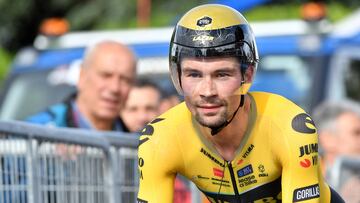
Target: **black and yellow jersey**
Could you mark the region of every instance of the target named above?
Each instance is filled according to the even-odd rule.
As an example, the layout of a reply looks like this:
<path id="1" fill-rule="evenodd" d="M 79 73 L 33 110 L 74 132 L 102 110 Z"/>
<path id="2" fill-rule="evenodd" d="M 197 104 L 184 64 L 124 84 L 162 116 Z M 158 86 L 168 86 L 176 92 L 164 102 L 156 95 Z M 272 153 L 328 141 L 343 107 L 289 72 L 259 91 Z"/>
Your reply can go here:
<path id="1" fill-rule="evenodd" d="M 144 128 L 139 143 L 139 162 L 140 184 L 138 198 L 138 202 L 161 203 L 168 203 L 173 201 L 173 188 L 175 176 L 178 172 L 195 183 L 211 202 L 294 202 L 330 202 L 331 196 L 331 190 L 325 183 L 321 175 L 318 157 L 318 144 L 316 128 L 310 116 L 295 104 L 280 96 L 268 93 L 255 92 L 249 94 L 251 99 L 250 120 L 246 133 L 236 153 L 236 157 L 231 161 L 226 161 L 219 155 L 214 147 L 199 131 L 198 124 L 194 119 L 184 103 L 173 108 L 153 121 Z"/>

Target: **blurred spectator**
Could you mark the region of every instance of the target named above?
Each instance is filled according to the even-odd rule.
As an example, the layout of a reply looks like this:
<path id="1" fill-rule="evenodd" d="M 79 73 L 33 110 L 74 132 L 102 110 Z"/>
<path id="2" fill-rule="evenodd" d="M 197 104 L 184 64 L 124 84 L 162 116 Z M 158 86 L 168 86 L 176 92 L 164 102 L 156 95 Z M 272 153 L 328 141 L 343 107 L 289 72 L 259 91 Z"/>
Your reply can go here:
<path id="1" fill-rule="evenodd" d="M 124 108 L 120 114 L 125 124 L 128 128 L 130 132 L 138 132 L 142 130 L 146 124 L 150 122 L 160 114 L 160 110 L 161 104 L 164 104 L 165 111 L 180 102 L 176 94 L 168 94 L 161 89 L 157 84 L 149 80 L 145 79 L 137 79 L 139 80 L 135 83 L 130 92 Z M 191 194 L 188 187 L 189 187 L 184 180 L 180 178 L 175 178 L 175 184 L 174 203 L 191 203 Z M 165 96 L 165 98 L 161 98 Z"/>
<path id="2" fill-rule="evenodd" d="M 79 78 L 77 85 L 77 93 L 73 95 L 61 103 L 48 107 L 47 110 L 38 113 L 26 119 L 29 122 L 60 127 L 68 127 L 107 131 L 117 131 L 128 132 L 128 130 L 119 116 L 119 113 L 124 106 L 131 88 L 135 80 L 136 72 L 136 58 L 132 51 L 126 46 L 114 41 L 102 41 L 88 48 L 85 52 L 83 62 L 81 66 Z M 55 152 L 63 158 L 77 159 L 75 155 L 81 153 L 81 147 L 74 145 L 57 144 Z M 44 169 L 47 177 L 52 180 L 56 180 L 54 170 L 54 168 L 46 164 L 41 164 Z M 56 197 L 56 191 L 48 191 L 48 197 Z M 22 178 L 20 181 L 26 183 L 26 178 Z M 55 181 L 51 184 L 57 184 Z"/>
<path id="3" fill-rule="evenodd" d="M 77 84 L 78 94 L 61 103 L 51 106 L 46 110 L 30 117 L 27 121 L 35 123 L 51 125 L 62 127 L 71 127 L 102 130 L 129 131 L 123 123 L 118 114 L 124 105 L 136 75 L 136 60 L 132 51 L 124 45 L 113 41 L 103 41 L 90 47 L 86 50 L 80 72 L 79 80 Z"/>
<path id="4" fill-rule="evenodd" d="M 121 112 L 121 117 L 128 128 L 131 132 L 137 132 L 141 131 L 143 127 L 157 116 L 160 114 L 159 110 L 161 94 L 161 91 L 157 85 L 149 80 L 143 79 L 139 79 L 134 85 L 130 92 L 124 108 Z"/>
<path id="5" fill-rule="evenodd" d="M 313 114 L 313 118 L 317 126 L 319 137 L 319 141 L 321 148 L 321 153 L 326 173 L 327 175 L 331 167 L 338 156 L 360 156 L 360 104 L 349 100 L 339 102 L 326 102 L 316 107 Z"/>
<path id="6" fill-rule="evenodd" d="M 341 190 L 339 191 L 342 196 L 347 203 L 359 203 L 360 201 L 360 195 L 359 191 L 360 187 L 360 176 L 353 176 L 347 180 L 341 188 Z"/>
<path id="7" fill-rule="evenodd" d="M 328 181 L 333 181 L 342 182 L 346 180 L 331 180 L 332 168 L 337 158 L 342 156 L 353 157 L 360 157 L 360 104 L 350 100 L 346 100 L 339 102 L 326 102 L 316 107 L 313 114 L 313 118 L 316 124 L 318 130 L 321 153 L 323 172 Z M 345 202 L 354 203 L 360 202 L 360 195 L 357 194 L 360 189 L 360 181 L 356 176 L 348 179 L 339 189 L 340 194 L 344 198 Z"/>
<path id="8" fill-rule="evenodd" d="M 168 84 L 172 86 L 171 87 L 163 88 L 160 105 L 160 110 L 159 108 L 160 114 L 161 114 L 168 110 L 169 109 L 180 103 L 181 101 L 176 90 L 173 86 L 172 84 Z"/>

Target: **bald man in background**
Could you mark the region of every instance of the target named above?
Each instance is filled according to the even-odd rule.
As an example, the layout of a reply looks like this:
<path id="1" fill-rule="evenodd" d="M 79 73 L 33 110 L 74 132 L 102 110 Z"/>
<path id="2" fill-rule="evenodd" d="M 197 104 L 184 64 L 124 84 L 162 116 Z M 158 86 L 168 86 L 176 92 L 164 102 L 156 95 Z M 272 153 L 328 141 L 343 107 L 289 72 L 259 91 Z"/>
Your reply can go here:
<path id="1" fill-rule="evenodd" d="M 136 72 L 136 58 L 132 51 L 126 46 L 117 42 L 111 41 L 102 41 L 88 48 L 85 52 L 84 59 L 81 67 L 79 79 L 77 85 L 78 93 L 72 97 L 61 103 L 51 106 L 46 110 L 28 118 L 27 121 L 34 123 L 57 126 L 58 127 L 69 127 L 100 130 L 103 131 L 118 131 L 129 132 L 118 114 L 124 106 L 131 88 L 135 80 Z"/>

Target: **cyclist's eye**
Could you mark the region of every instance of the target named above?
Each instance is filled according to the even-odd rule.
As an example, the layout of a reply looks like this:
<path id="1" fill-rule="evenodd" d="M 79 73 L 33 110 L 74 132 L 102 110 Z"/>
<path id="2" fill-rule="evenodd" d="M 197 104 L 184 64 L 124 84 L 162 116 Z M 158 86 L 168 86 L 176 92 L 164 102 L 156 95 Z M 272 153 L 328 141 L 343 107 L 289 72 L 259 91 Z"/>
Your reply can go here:
<path id="1" fill-rule="evenodd" d="M 223 72 L 219 72 L 218 74 L 217 72 L 217 77 L 228 77 L 231 75 L 229 73 Z"/>
<path id="2" fill-rule="evenodd" d="M 187 77 L 196 78 L 197 78 L 201 77 L 201 73 L 194 71 L 190 71 L 183 74 Z"/>

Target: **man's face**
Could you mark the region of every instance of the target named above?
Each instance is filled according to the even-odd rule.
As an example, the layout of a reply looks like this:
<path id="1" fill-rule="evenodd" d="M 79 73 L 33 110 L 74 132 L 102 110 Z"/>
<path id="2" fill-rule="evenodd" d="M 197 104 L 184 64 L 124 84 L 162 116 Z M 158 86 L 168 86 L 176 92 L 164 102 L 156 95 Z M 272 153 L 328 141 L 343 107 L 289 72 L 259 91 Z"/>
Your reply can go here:
<path id="1" fill-rule="evenodd" d="M 82 109 L 86 115 L 96 119 L 111 120 L 115 119 L 118 115 L 128 96 L 131 87 L 135 77 L 135 61 L 131 53 L 112 47 L 103 47 L 105 48 L 100 48 L 92 53 L 91 58 L 87 63 L 83 64 L 78 85 L 79 93 L 78 99 L 81 101 Z"/>
<path id="2" fill-rule="evenodd" d="M 235 111 L 239 104 L 239 96 L 234 94 L 240 86 L 241 82 L 240 63 L 234 58 L 200 59 L 188 58 L 181 61 L 181 84 L 184 94 L 184 98 L 187 106 L 193 115 L 200 124 L 207 127 L 218 127 L 226 121 Z"/>
<path id="3" fill-rule="evenodd" d="M 151 121 L 157 116 L 159 112 L 160 98 L 160 92 L 154 88 L 149 86 L 143 87 L 135 87 L 131 89 L 129 96 L 124 109 L 121 114 L 122 119 L 131 132 L 137 132 L 141 130 L 145 125 Z"/>
<path id="4" fill-rule="evenodd" d="M 337 120 L 337 146 L 339 155 L 355 155 L 359 156 L 360 154 L 360 117 L 354 114 L 349 112 L 350 113 L 345 113 L 339 116 Z"/>

